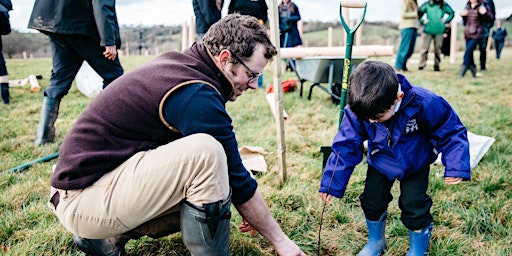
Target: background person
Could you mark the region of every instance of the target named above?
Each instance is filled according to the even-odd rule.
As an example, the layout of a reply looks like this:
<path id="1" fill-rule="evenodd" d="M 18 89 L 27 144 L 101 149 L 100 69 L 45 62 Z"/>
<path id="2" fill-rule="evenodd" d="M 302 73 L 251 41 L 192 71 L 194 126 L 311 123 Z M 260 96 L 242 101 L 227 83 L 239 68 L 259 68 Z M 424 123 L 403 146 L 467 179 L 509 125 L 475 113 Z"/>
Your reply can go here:
<path id="1" fill-rule="evenodd" d="M 483 3 L 490 12 L 492 13 L 493 17 L 492 19 L 488 18 L 484 19 L 482 23 L 483 23 L 483 37 L 481 42 L 478 46 L 479 53 L 480 53 L 479 57 L 480 63 L 480 70 L 482 71 L 486 71 L 487 48 L 487 45 L 490 33 L 490 30 L 494 24 L 496 13 L 495 6 L 493 0 L 484 0 Z M 469 2 L 469 0 L 466 7 L 467 8 L 468 8 Z"/>
<path id="2" fill-rule="evenodd" d="M 200 41 L 204 35 L 207 31 L 213 24 L 221 19 L 221 11 L 223 6 L 224 0 L 193 0 L 192 3 L 195 17 L 195 21 L 196 33 L 198 37 Z"/>
<path id="3" fill-rule="evenodd" d="M 444 0 L 429 0 L 421 5 L 419 8 L 419 14 L 420 22 L 424 27 L 422 35 L 422 41 L 423 41 L 420 54 L 420 60 L 418 69 L 422 71 L 425 67 L 431 42 L 434 41 L 434 52 L 435 56 L 434 61 L 434 71 L 440 71 L 441 54 L 441 50 L 443 39 L 443 35 L 446 25 L 450 23 L 454 16 L 454 11 Z"/>
<path id="4" fill-rule="evenodd" d="M 229 255 L 230 207 L 232 202 L 244 220 L 241 230 L 248 231 L 254 229 L 271 242 L 279 255 L 305 255 L 283 232 L 267 207 L 254 179 L 242 164 L 232 123 L 225 105 L 228 101 L 234 101 L 247 90 L 257 88 L 256 79 L 266 65 L 277 53 L 269 38 L 265 27 L 254 17 L 231 13 L 210 27 L 202 41 L 181 52 L 175 51 L 168 52 L 118 78 L 91 102 L 76 121 L 60 148 L 60 155 L 50 182 L 54 188 L 49 205 L 66 229 L 75 234 L 74 241 L 82 251 L 95 255 L 124 255 L 126 241 L 146 235 L 157 238 L 181 231 L 184 243 L 192 255 Z"/>
<path id="5" fill-rule="evenodd" d="M 49 36 L 52 55 L 52 69 L 49 87 L 45 89 L 40 119 L 37 130 L 35 144 L 40 145 L 53 142 L 55 135 L 55 122 L 58 116 L 61 99 L 66 95 L 71 87 L 72 83 L 84 60 L 103 78 L 103 88 L 124 73 L 117 52 L 121 45 L 119 30 L 115 7 L 115 1 L 100 0 L 96 1 L 84 0 L 36 0 L 34 4 L 28 27 L 39 31 Z"/>
<path id="6" fill-rule="evenodd" d="M 463 58 L 463 63 L 459 71 L 459 74 L 462 78 L 469 69 L 473 77 L 476 77 L 476 68 L 473 51 L 482 44 L 485 32 L 485 24 L 486 20 L 494 20 L 494 17 L 489 7 L 484 4 L 484 0 L 469 0 L 465 9 L 461 13 L 464 26 L 464 36 L 466 43 L 466 47 Z"/>
<path id="7" fill-rule="evenodd" d="M 349 179 L 356 165 L 363 161 L 363 141 L 368 140 L 367 162 L 368 166 L 364 190 L 360 198 L 367 225 L 369 236 L 368 242 L 358 255 L 382 255 L 386 248 L 385 230 L 388 206 L 392 199 L 391 189 L 395 180 L 400 180 L 400 196 L 398 200 L 402 222 L 409 231 L 410 247 L 406 255 L 428 255 L 429 243 L 433 228 L 433 215 L 429 212 L 433 202 L 427 193 L 428 187 L 430 166 L 437 158 L 437 152 L 442 152 L 442 161 L 445 166 L 444 179 L 446 184 L 457 184 L 464 180 L 470 180 L 469 146 L 467 130 L 449 103 L 439 96 L 426 89 L 411 85 L 402 74 L 397 75 L 391 66 L 383 62 L 367 61 L 359 65 L 349 78 L 350 87 L 347 106 L 338 132 L 335 137 L 332 146 L 332 152 L 327 162 L 322 178 L 319 191 L 323 201 L 328 202 L 331 196 L 340 198 L 344 196 Z"/>
<path id="8" fill-rule="evenodd" d="M 408 71 L 407 66 L 407 62 L 414 52 L 415 45 L 417 36 L 417 30 L 419 26 L 418 17 L 418 7 L 417 0 L 402 0 L 401 11 L 401 20 L 399 24 L 399 28 L 401 32 L 401 40 L 399 48 L 396 57 L 395 65 L 395 69 L 399 72 Z"/>
<path id="9" fill-rule="evenodd" d="M 302 40 L 298 28 L 297 24 L 299 20 L 301 20 L 299 9 L 291 0 L 282 0 L 278 7 L 279 24 L 280 34 L 280 47 L 283 48 L 294 47 L 302 45 Z M 294 59 L 290 59 L 287 64 L 286 69 L 294 70 Z"/>
<path id="10" fill-rule="evenodd" d="M 499 59 L 500 59 L 502 49 L 503 49 L 507 35 L 507 31 L 503 26 L 502 28 L 502 23 L 501 21 L 497 21 L 496 25 L 496 29 L 493 31 L 492 36 L 492 37 L 494 41 L 496 52 L 496 58 Z"/>
<path id="11" fill-rule="evenodd" d="M 12 4 L 10 0 L 0 0 L 0 86 L 1 90 L 0 90 L 2 98 L 3 103 L 7 105 L 10 104 L 10 98 L 9 87 L 8 74 L 4 56 L 2 51 L 3 47 L 1 35 L 5 35 L 10 34 L 11 28 L 9 18 L 9 13 L 12 9 Z"/>

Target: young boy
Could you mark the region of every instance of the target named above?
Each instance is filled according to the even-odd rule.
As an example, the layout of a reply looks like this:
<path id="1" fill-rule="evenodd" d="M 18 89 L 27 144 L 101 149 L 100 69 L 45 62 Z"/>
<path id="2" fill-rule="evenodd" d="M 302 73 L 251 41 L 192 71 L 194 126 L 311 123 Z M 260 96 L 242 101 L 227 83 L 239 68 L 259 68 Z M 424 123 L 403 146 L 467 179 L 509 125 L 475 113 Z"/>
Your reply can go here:
<path id="1" fill-rule="evenodd" d="M 355 166 L 363 160 L 363 141 L 368 140 L 368 150 L 367 159 L 368 167 L 364 190 L 360 198 L 362 208 L 364 212 L 369 234 L 369 241 L 358 255 L 380 255 L 386 250 L 385 229 L 388 203 L 393 199 L 390 191 L 395 179 L 400 180 L 400 189 L 399 206 L 401 210 L 401 219 L 405 227 L 409 229 L 410 247 L 407 255 L 427 255 L 429 247 L 429 242 L 433 226 L 433 218 L 430 212 L 432 201 L 427 194 L 429 167 L 436 159 L 438 152 L 442 152 L 442 161 L 445 166 L 445 184 L 457 184 L 464 180 L 470 180 L 469 145 L 466 129 L 453 109 L 444 99 L 425 89 L 411 85 L 403 75 L 397 74 L 391 66 L 385 63 L 376 61 L 366 61 L 358 66 L 350 77 L 349 98 L 339 130 L 334 139 L 332 146 L 333 151 L 326 164 L 319 191 L 323 201 L 328 202 L 331 196 L 343 198 L 347 184 Z"/>

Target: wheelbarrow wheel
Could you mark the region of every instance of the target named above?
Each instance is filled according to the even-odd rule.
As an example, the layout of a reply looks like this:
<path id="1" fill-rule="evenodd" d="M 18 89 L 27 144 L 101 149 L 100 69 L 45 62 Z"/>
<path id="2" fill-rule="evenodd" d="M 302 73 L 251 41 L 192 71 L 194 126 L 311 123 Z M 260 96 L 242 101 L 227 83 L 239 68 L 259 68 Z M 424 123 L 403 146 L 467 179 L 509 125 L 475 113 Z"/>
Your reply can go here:
<path id="1" fill-rule="evenodd" d="M 331 97 L 332 103 L 336 105 L 340 104 L 340 100 L 342 88 L 342 84 L 340 83 L 335 83 L 332 85 L 331 92 Z"/>

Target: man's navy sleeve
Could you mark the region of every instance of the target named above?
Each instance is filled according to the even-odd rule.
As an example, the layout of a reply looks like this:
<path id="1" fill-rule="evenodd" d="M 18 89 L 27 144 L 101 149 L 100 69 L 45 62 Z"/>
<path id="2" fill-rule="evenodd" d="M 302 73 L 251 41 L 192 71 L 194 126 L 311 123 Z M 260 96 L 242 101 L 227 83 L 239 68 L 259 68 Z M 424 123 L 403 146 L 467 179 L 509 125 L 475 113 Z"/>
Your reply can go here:
<path id="1" fill-rule="evenodd" d="M 164 117 L 168 123 L 180 130 L 183 136 L 199 133 L 203 133 L 210 134 L 222 144 L 226 153 L 228 164 L 229 182 L 233 191 L 232 196 L 233 203 L 238 204 L 242 204 L 249 200 L 254 194 L 257 187 L 257 183 L 250 175 L 243 165 L 241 159 L 238 149 L 238 145 L 233 130 L 232 121 L 225 108 L 224 100 L 220 94 L 210 86 L 203 84 L 191 84 L 177 90 L 171 94 L 164 104 Z"/>

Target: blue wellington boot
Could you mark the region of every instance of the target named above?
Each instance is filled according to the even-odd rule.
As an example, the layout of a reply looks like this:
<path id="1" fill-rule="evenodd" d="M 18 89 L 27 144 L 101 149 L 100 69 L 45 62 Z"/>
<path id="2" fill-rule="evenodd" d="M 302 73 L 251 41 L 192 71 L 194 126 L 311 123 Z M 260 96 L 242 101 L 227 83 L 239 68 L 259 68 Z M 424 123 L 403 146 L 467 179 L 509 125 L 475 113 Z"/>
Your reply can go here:
<path id="1" fill-rule="evenodd" d="M 413 256 L 428 255 L 429 247 L 429 243 L 433 228 L 433 223 L 431 223 L 431 224 L 424 228 L 420 231 L 415 231 L 409 230 L 410 247 L 406 255 L 407 256 Z"/>
<path id="2" fill-rule="evenodd" d="M 369 234 L 369 238 L 367 243 L 364 247 L 358 254 L 358 256 L 375 256 L 382 255 L 386 249 L 385 229 L 387 216 L 387 212 L 384 212 L 378 221 L 374 221 L 366 220 L 367 225 Z"/>

